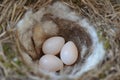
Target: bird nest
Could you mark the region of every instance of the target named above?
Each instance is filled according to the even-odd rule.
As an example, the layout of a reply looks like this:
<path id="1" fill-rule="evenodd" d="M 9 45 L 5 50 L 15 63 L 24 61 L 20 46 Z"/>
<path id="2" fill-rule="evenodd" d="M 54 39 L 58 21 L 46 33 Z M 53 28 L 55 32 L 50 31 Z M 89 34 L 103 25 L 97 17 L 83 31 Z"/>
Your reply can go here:
<path id="1" fill-rule="evenodd" d="M 120 41 L 119 33 L 120 28 L 118 22 L 120 21 L 119 14 L 119 1 L 95 1 L 89 0 L 91 1 L 80 0 L 82 1 L 72 0 L 68 1 L 66 0 L 56 1 L 52 0 L 36 1 L 25 1 L 27 0 L 21 1 L 22 2 L 11 0 L 13 1 L 4 0 L 6 1 L 1 1 L 1 15 L 0 22 L 2 27 L 1 32 L 3 32 L 0 37 L 3 47 L 3 52 L 6 53 L 1 55 L 5 58 L 3 58 L 4 61 L 9 62 L 5 56 L 8 56 L 7 52 L 4 51 L 7 48 L 3 46 L 6 44 L 6 43 L 10 45 L 12 44 L 16 50 L 13 51 L 18 54 L 17 56 L 24 65 L 14 63 L 14 61 L 11 63 L 16 67 L 17 65 L 18 70 L 25 68 L 27 68 L 22 71 L 18 71 L 25 74 L 28 78 L 37 79 L 50 80 L 48 79 L 55 80 L 62 80 L 66 79 L 68 80 L 73 79 L 84 80 L 88 79 L 92 80 L 97 79 L 102 79 L 107 80 L 112 79 L 119 79 L 119 66 L 120 68 L 119 61 L 119 53 L 120 45 L 119 47 Z M 60 36 L 64 37 L 65 41 L 73 41 L 77 47 L 78 48 L 79 56 L 77 60 L 74 65 L 68 66 L 64 66 L 63 70 L 57 71 L 59 72 L 49 72 L 49 73 L 39 69 L 38 62 L 43 53 L 41 49 L 43 42 L 47 39 L 54 36 Z M 19 65 L 23 66 L 21 67 L 23 68 L 18 67 Z M 11 76 L 11 78 L 12 79 L 16 78 Z M 7 23 L 7 28 L 2 26 L 6 26 Z M 4 6 L 8 4 L 8 7 Z M 25 70 L 29 72 L 26 73 Z M 9 79 L 10 77 L 6 77 Z M 7 73 L 10 74 L 12 73 Z"/>

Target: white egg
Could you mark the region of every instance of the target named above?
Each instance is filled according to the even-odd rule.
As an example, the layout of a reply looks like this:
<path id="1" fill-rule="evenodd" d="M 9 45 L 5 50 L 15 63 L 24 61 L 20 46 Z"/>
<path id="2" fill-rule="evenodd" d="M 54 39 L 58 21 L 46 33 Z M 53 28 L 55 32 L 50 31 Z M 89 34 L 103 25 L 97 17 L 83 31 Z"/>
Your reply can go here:
<path id="1" fill-rule="evenodd" d="M 76 59 L 77 61 L 78 55 L 78 51 L 76 46 L 72 41 L 68 41 L 63 47 L 60 54 L 60 57 L 64 64 L 69 65 L 73 65 L 71 64 L 75 63 Z"/>
<path id="2" fill-rule="evenodd" d="M 64 38 L 63 37 L 55 36 L 57 37 L 52 37 L 46 40 L 43 44 L 42 49 L 44 54 L 48 54 L 57 55 L 59 53 L 65 42 Z"/>
<path id="3" fill-rule="evenodd" d="M 58 71 L 62 69 L 63 69 L 63 62 L 57 57 L 53 55 L 47 55 L 49 54 L 42 56 L 40 60 L 39 61 L 40 69 L 41 69 L 52 72 Z"/>

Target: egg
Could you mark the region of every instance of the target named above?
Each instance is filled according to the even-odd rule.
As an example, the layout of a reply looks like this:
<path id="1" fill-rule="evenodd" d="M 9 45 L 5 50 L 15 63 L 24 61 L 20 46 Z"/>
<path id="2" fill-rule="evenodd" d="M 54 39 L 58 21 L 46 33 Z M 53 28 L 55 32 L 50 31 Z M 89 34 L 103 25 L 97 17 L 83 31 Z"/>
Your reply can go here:
<path id="1" fill-rule="evenodd" d="M 65 41 L 63 37 L 55 36 L 56 37 L 52 37 L 48 39 L 43 43 L 42 50 L 44 54 L 46 54 L 57 55 L 59 53 L 65 42 Z"/>
<path id="2" fill-rule="evenodd" d="M 53 72 L 58 71 L 62 69 L 63 69 L 63 62 L 57 57 L 56 56 L 47 54 L 47 55 L 42 56 L 39 61 L 40 70 L 41 69 L 42 69 L 49 72 Z"/>
<path id="3" fill-rule="evenodd" d="M 71 65 L 75 63 L 78 57 L 78 51 L 76 46 L 72 41 L 68 41 L 63 47 L 60 53 L 60 57 L 64 64 L 69 65 Z"/>

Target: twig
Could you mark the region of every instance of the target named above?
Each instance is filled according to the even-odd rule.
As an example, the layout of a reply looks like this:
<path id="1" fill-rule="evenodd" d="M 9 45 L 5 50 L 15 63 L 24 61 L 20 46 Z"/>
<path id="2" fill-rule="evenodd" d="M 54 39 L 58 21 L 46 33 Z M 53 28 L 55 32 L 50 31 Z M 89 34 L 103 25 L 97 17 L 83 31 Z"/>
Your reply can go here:
<path id="1" fill-rule="evenodd" d="M 6 31 L 4 31 L 4 32 L 0 34 L 0 38 L 4 36 L 6 33 Z"/>

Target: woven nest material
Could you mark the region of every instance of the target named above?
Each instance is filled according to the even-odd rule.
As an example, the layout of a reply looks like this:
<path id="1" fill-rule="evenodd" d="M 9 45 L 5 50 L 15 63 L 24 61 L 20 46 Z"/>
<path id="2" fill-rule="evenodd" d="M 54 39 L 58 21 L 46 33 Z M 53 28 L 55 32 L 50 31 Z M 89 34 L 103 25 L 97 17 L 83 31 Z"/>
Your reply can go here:
<path id="1" fill-rule="evenodd" d="M 1 14 L 0 21 L 2 29 L 1 28 L 1 33 L 0 37 L 3 46 L 6 43 L 10 43 L 9 40 L 15 45 L 17 46 L 17 48 L 21 61 L 27 65 L 26 68 L 28 67 L 32 70 L 26 69 L 28 72 L 27 74 L 28 78 L 39 80 L 40 79 L 46 80 L 53 79 L 57 79 L 63 80 L 68 79 L 68 80 L 72 79 L 85 80 L 89 79 L 90 80 L 97 80 L 95 79 L 102 80 L 119 80 L 120 72 L 119 73 L 120 68 L 119 61 L 120 57 L 119 52 L 120 54 L 119 48 L 120 50 L 120 39 L 119 35 L 120 31 L 119 23 L 120 19 L 119 14 L 120 9 L 119 6 L 120 2 L 116 0 L 117 1 L 101 1 L 97 1 L 89 0 L 91 1 L 81 0 L 82 1 L 72 0 L 69 1 L 65 0 L 61 0 L 61 1 L 66 7 L 68 11 L 67 13 L 72 11 L 71 15 L 70 16 L 65 18 L 65 16 L 54 13 L 53 12 L 51 7 L 50 9 L 50 6 L 57 2 L 52 0 L 42 1 L 25 1 L 27 0 L 21 1 L 17 1 L 11 0 L 13 1 L 4 0 L 6 1 L 1 1 L 0 10 L 1 10 Z M 47 73 L 41 70 L 39 72 L 38 67 L 38 62 L 37 62 L 41 56 L 42 51 L 40 50 L 41 48 L 42 43 L 48 38 L 52 36 L 56 36 L 57 35 L 64 37 L 66 41 L 70 41 L 69 40 L 73 41 L 76 45 L 79 51 L 79 58 L 76 63 L 70 66 L 65 66 L 63 70 L 58 72 L 52 73 Z M 105 55 L 103 55 L 104 53 L 103 47 L 99 52 L 100 56 L 96 58 L 96 62 L 102 54 L 103 57 L 99 59 L 101 60 L 99 61 L 98 61 L 99 65 L 96 64 L 95 66 L 84 66 L 84 62 L 86 65 L 90 57 L 94 52 L 96 45 L 96 40 L 100 45 L 102 42 L 102 46 L 104 46 L 105 52 L 106 50 Z M 45 33 L 41 31 L 41 29 L 37 28 L 38 24 L 43 26 L 47 24 L 44 23 L 47 22 L 49 26 L 51 23 L 53 26 L 51 31 L 51 29 L 47 32 Z M 95 32 L 94 31 L 90 33 L 91 27 L 92 28 L 94 28 L 97 35 L 97 38 L 93 38 L 96 37 L 91 34 Z M 37 37 L 34 37 L 35 34 L 37 34 L 35 30 L 40 30 L 41 35 Z M 15 77 L 9 76 L 10 77 L 6 77 L 6 79 L 16 79 Z M 38 42 L 34 40 L 38 39 L 42 42 L 38 44 Z M 88 50 L 82 51 L 84 46 Z M 90 28 L 86 28 L 85 25 L 87 24 Z M 21 28 L 20 26 L 26 27 L 26 29 Z M 82 56 L 81 57 L 82 52 L 86 54 Z M 29 26 L 36 26 L 36 29 L 32 27 Z M 25 24 L 25 23 L 27 21 L 31 23 Z M 40 27 L 45 31 L 44 27 Z M 72 14 L 75 18 L 71 17 Z M 23 74 L 26 71 L 22 71 Z M 33 76 L 39 76 L 35 78 Z M 86 69 L 81 69 L 85 67 Z M 3 27 L 7 25 L 7 27 Z M 31 40 L 31 36 L 32 34 L 32 38 Z M 15 40 L 16 44 L 15 43 L 12 42 L 14 42 Z M 9 6 L 4 6 L 7 5 Z M 80 20 L 80 25 L 79 23 Z M 30 73 L 32 72 L 33 74 Z M 7 73 L 10 74 L 12 73 Z M 23 80 L 25 79 L 24 77 Z"/>

